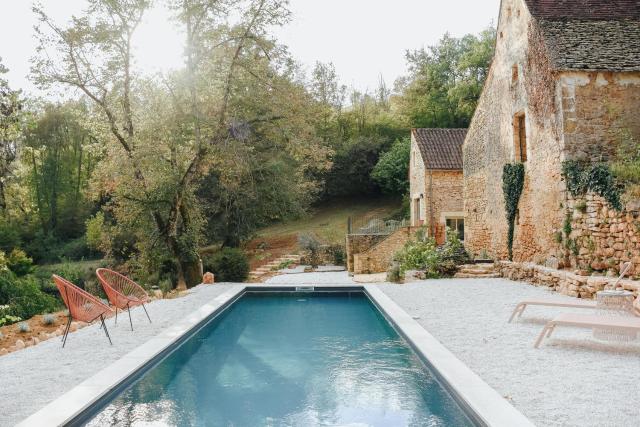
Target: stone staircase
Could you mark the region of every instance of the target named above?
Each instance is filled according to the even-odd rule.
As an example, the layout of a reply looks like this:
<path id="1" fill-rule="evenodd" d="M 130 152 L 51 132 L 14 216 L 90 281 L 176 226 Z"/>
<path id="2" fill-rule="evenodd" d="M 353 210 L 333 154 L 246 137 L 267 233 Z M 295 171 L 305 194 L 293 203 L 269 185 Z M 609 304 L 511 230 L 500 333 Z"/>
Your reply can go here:
<path id="1" fill-rule="evenodd" d="M 249 280 L 255 280 L 267 274 L 275 272 L 273 269 L 276 268 L 283 263 L 289 261 L 293 263 L 299 263 L 302 256 L 297 254 L 288 254 L 279 257 L 257 268 L 249 273 Z"/>
<path id="2" fill-rule="evenodd" d="M 461 266 L 457 272 L 454 277 L 457 278 L 496 278 L 501 277 L 500 274 L 495 271 L 493 263 L 478 263 L 476 264 L 466 264 Z"/>

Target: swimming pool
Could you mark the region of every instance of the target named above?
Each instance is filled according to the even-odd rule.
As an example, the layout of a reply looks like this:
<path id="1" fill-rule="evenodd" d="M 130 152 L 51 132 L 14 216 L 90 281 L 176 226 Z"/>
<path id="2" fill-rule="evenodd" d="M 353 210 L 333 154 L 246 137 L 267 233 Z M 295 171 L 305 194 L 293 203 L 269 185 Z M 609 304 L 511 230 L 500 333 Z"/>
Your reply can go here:
<path id="1" fill-rule="evenodd" d="M 473 425 L 462 410 L 363 292 L 298 293 L 249 292 L 194 334 L 168 356 L 104 407 L 86 424 L 90 426 L 124 425 L 235 426 L 325 425 L 418 426 L 468 426 Z"/>
<path id="2" fill-rule="evenodd" d="M 183 423 L 187 425 L 243 425 L 245 419 L 256 425 L 305 425 L 337 422 L 352 425 L 457 425 L 470 425 L 505 427 L 534 427 L 531 422 L 445 347 L 375 285 L 325 284 L 312 286 L 229 284 L 220 285 L 222 292 L 196 309 L 180 321 L 99 371 L 22 421 L 17 427 L 97 425 L 155 425 Z M 272 309 L 287 301 L 293 311 Z M 241 420 L 224 424 L 225 419 Z M 339 298 L 332 302 L 321 298 Z"/>

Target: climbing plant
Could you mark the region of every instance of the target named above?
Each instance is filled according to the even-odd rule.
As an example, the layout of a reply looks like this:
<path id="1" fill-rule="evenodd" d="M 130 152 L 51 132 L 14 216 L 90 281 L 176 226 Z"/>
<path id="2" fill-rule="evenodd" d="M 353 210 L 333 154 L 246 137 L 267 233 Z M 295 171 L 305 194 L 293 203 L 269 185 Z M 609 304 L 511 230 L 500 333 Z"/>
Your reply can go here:
<path id="1" fill-rule="evenodd" d="M 505 204 L 506 215 L 508 223 L 508 234 L 507 239 L 509 260 L 512 260 L 513 255 L 512 251 L 513 245 L 515 222 L 518 204 L 521 196 L 524 184 L 524 165 L 521 163 L 515 163 L 511 164 L 505 164 L 503 170 L 503 189 Z"/>
<path id="2" fill-rule="evenodd" d="M 565 178 L 567 188 L 573 197 L 579 197 L 584 195 L 590 191 L 604 198 L 611 207 L 619 211 L 622 210 L 621 192 L 608 165 L 603 163 L 591 164 L 573 160 L 568 160 L 563 163 L 563 174 Z"/>

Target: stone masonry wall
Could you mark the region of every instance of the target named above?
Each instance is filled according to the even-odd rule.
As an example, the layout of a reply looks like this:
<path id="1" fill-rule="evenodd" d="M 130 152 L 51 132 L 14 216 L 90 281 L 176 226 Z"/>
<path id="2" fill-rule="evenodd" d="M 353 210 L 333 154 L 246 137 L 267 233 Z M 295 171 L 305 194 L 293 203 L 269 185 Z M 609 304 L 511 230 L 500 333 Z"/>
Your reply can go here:
<path id="1" fill-rule="evenodd" d="M 429 228 L 436 240 L 439 245 L 445 242 L 446 213 L 458 213 L 463 216 L 463 176 L 462 171 L 433 170 L 435 171 L 427 171 L 426 183 L 427 187 L 425 197 L 425 216 L 428 224 L 435 224 Z"/>
<path id="2" fill-rule="evenodd" d="M 352 272 L 354 271 L 354 255 L 365 251 L 373 246 L 387 237 L 386 235 L 364 235 L 348 234 L 346 237 L 346 249 L 347 271 Z"/>
<path id="3" fill-rule="evenodd" d="M 463 146 L 464 166 L 464 191 L 465 247 L 475 255 L 485 252 L 496 259 L 507 258 L 507 225 L 502 187 L 502 173 L 504 165 L 516 161 L 514 117 L 521 114 L 525 115 L 526 142 L 525 183 L 519 206 L 514 241 L 514 260 L 530 260 L 554 245 L 553 234 L 562 224 L 560 205 L 563 200 L 561 176 L 562 149 L 559 140 L 560 110 L 553 103 L 554 86 L 548 86 L 549 79 L 540 75 L 548 72 L 544 65 L 544 50 L 540 46 L 535 23 L 521 0 L 504 0 L 502 4 L 495 55 L 477 108 Z"/>
<path id="4" fill-rule="evenodd" d="M 563 118 L 563 135 L 566 158 L 594 162 L 607 161 L 615 156 L 620 132 L 627 129 L 637 136 L 640 135 L 640 73 L 582 72 L 563 72 L 559 78 Z"/>
<path id="5" fill-rule="evenodd" d="M 635 268 L 630 272 L 640 279 L 640 203 L 628 203 L 627 208 L 621 212 L 616 211 L 608 206 L 605 200 L 596 195 L 589 194 L 578 200 L 569 199 L 567 203 L 567 218 L 570 222 L 571 230 L 569 236 L 562 232 L 558 232 L 557 236 L 558 244 L 556 256 L 559 261 L 559 266 L 570 267 L 588 273 L 593 271 L 607 273 L 614 276 L 618 274 L 621 263 L 631 261 Z"/>
<path id="6" fill-rule="evenodd" d="M 411 225 L 419 225 L 418 221 L 426 219 L 424 202 L 421 207 L 421 218 L 417 218 L 415 204 L 420 202 L 420 196 L 426 194 L 425 182 L 426 172 L 423 160 L 412 131 L 411 136 L 411 152 L 409 170 L 410 196 L 410 205 Z"/>
<path id="7" fill-rule="evenodd" d="M 596 292 L 604 289 L 606 285 L 611 285 L 615 282 L 616 278 L 597 276 L 591 276 L 579 275 L 571 272 L 549 268 L 532 263 L 523 263 L 504 261 L 499 261 L 495 263 L 495 269 L 501 276 L 512 280 L 528 282 L 536 286 L 543 286 L 563 294 L 570 296 L 582 298 L 593 298 Z M 640 288 L 640 281 L 624 279 L 618 283 L 625 289 L 631 291 L 637 296 Z"/>
<path id="8" fill-rule="evenodd" d="M 378 273 L 387 271 L 392 262 L 394 254 L 403 247 L 406 242 L 412 237 L 417 228 L 406 227 L 396 231 L 364 252 L 358 253 L 354 255 L 353 273 L 358 274 L 363 274 Z"/>

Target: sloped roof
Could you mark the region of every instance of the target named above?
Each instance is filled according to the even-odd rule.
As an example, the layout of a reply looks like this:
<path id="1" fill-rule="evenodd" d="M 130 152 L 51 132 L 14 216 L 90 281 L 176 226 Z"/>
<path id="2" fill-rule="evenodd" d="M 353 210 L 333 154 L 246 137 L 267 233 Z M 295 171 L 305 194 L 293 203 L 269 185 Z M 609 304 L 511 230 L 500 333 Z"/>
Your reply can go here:
<path id="1" fill-rule="evenodd" d="M 462 170 L 463 166 L 462 147 L 468 129 L 423 128 L 412 129 L 413 135 L 419 148 L 426 169 L 449 170 Z"/>
<path id="2" fill-rule="evenodd" d="M 553 63 L 556 69 L 567 70 L 640 71 L 640 0 L 525 0 L 531 15 L 538 21 Z"/>

